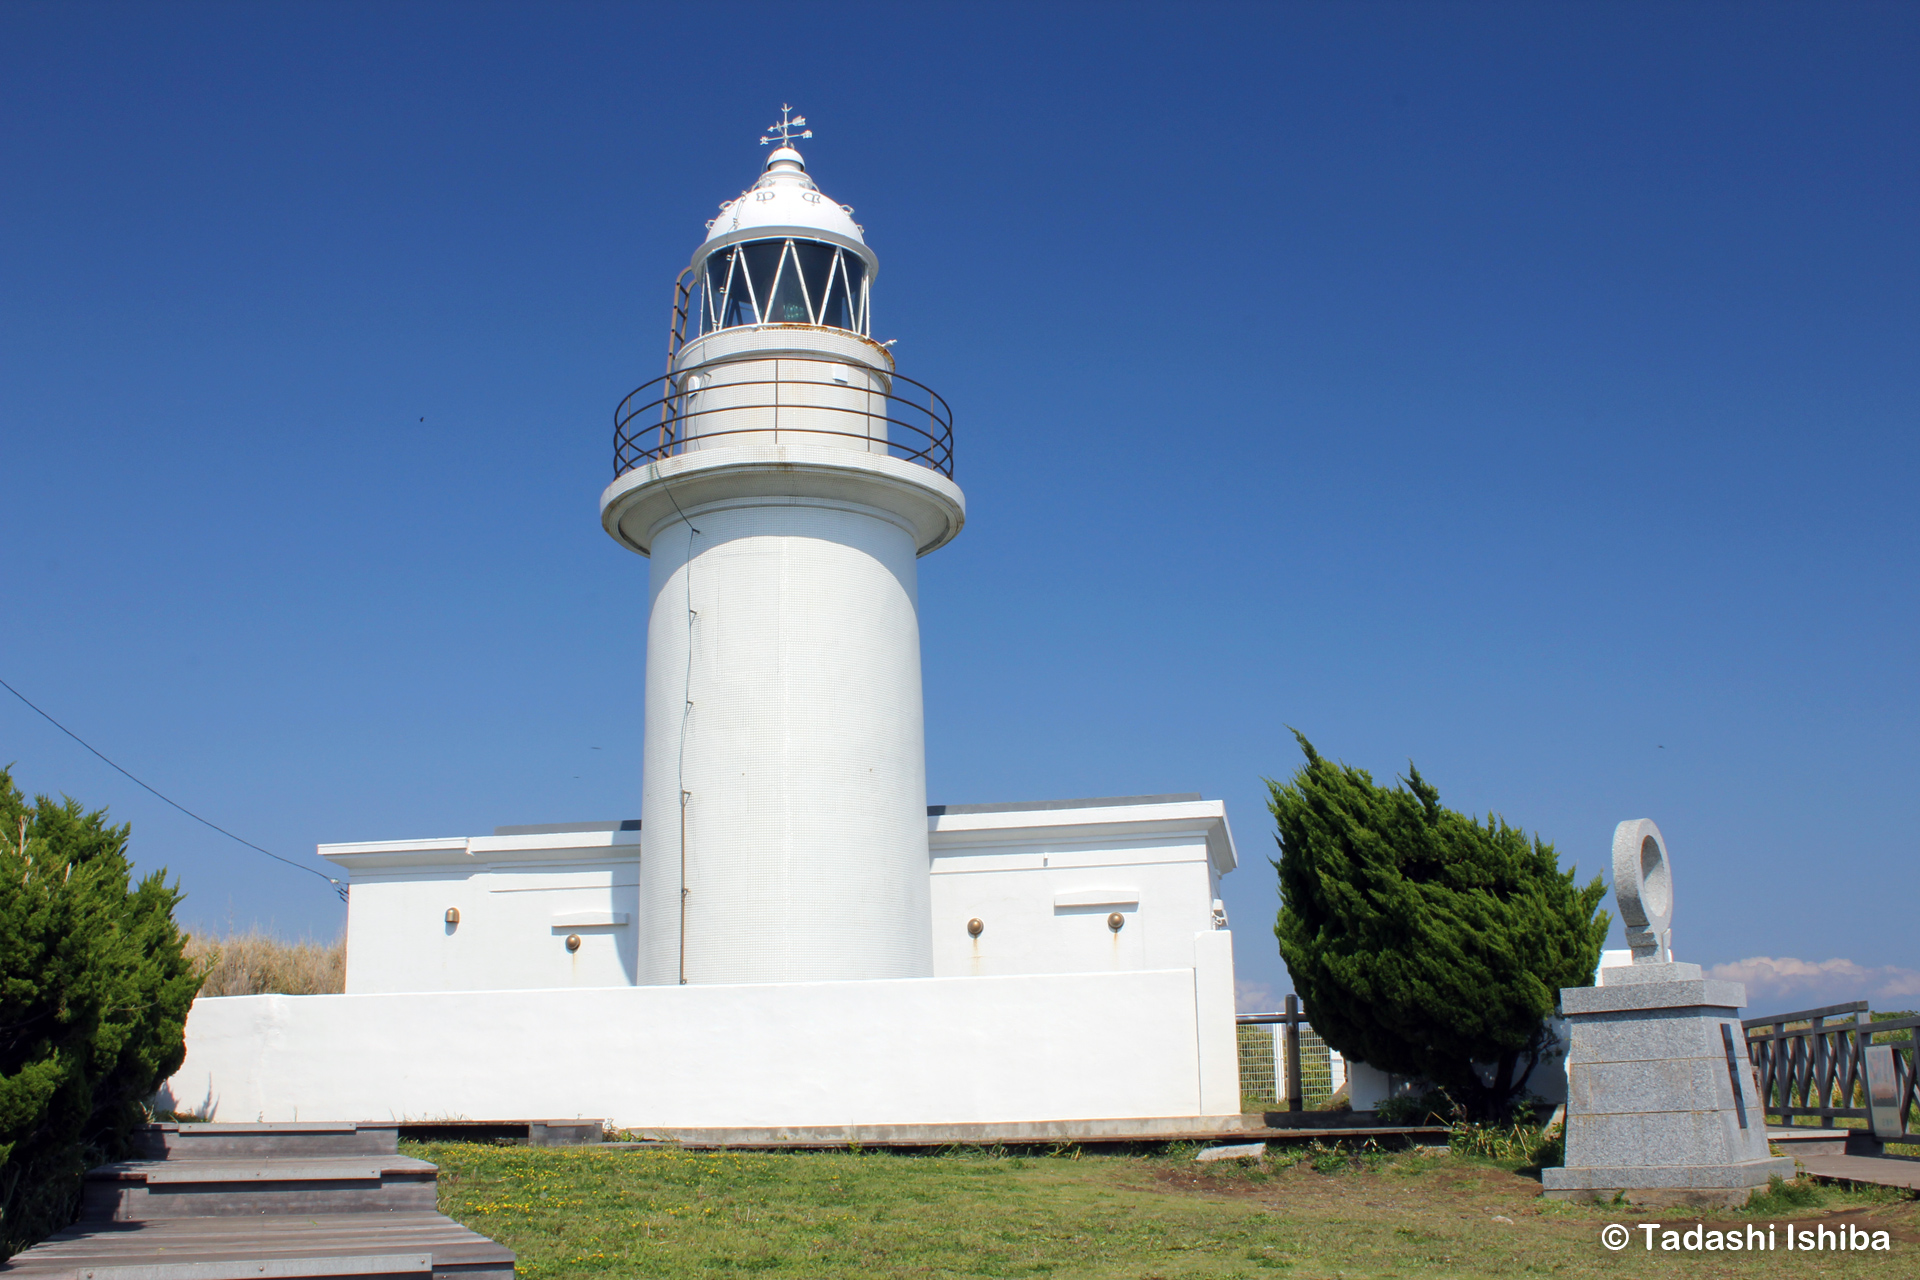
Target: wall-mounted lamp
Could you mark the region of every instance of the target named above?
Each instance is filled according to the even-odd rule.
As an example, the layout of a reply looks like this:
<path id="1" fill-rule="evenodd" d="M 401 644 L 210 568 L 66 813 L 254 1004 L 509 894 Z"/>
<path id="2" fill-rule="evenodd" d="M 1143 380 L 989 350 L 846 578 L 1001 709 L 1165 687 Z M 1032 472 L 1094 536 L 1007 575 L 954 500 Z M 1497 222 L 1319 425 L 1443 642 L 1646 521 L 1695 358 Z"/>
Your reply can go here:
<path id="1" fill-rule="evenodd" d="M 1110 930 L 1117 932 L 1121 930 L 1125 923 L 1125 918 L 1123 914 L 1119 912 L 1112 912 L 1107 918 L 1107 924 Z"/>
<path id="2" fill-rule="evenodd" d="M 458 925 L 460 922 L 460 910 L 456 907 L 450 907 L 446 909 L 444 917 L 445 923 L 452 925 Z"/>
<path id="3" fill-rule="evenodd" d="M 976 938 L 980 936 L 983 931 L 984 927 L 983 921 L 977 917 L 969 920 L 966 927 L 967 931 L 969 935 Z"/>
<path id="4" fill-rule="evenodd" d="M 566 948 L 570 953 L 577 952 L 581 944 L 581 937 L 577 934 L 569 934 L 566 939 L 565 944 Z"/>

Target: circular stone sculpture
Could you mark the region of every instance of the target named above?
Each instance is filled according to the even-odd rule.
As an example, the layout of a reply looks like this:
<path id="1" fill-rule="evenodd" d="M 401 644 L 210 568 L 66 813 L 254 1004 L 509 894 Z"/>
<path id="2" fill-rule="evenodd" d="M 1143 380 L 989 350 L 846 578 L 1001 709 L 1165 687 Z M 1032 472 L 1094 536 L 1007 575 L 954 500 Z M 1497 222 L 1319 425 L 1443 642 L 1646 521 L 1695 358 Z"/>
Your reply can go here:
<path id="1" fill-rule="evenodd" d="M 1670 959 L 1670 929 L 1672 913 L 1672 895 L 1670 865 L 1663 837 L 1653 820 L 1641 819 L 1621 822 L 1616 828 L 1613 844 L 1613 866 L 1615 895 L 1635 964 L 1669 963 Z"/>

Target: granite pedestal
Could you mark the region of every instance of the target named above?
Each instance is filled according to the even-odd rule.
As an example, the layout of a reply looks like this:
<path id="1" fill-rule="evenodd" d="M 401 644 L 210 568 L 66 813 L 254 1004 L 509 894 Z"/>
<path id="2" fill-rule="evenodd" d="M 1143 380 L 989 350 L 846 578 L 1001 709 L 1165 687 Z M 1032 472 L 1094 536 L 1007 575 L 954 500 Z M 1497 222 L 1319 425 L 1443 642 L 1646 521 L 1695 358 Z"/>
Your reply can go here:
<path id="1" fill-rule="evenodd" d="M 1619 1195 L 1635 1205 L 1739 1205 L 1774 1176 L 1794 1177 L 1793 1159 L 1769 1156 L 1763 1104 L 1737 1012 L 1746 1003 L 1743 984 L 1704 979 L 1698 964 L 1641 963 L 1603 970 L 1604 986 L 1563 989 L 1562 1010 L 1571 1024 L 1565 1167 L 1541 1171 L 1548 1198 L 1610 1201 Z"/>

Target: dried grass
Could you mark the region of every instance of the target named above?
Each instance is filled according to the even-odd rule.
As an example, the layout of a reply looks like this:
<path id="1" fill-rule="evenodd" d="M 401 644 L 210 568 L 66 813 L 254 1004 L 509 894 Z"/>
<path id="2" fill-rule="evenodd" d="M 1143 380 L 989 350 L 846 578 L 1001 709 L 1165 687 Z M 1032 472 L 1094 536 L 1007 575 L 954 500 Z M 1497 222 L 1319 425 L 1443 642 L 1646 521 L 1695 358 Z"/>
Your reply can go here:
<path id="1" fill-rule="evenodd" d="M 309 940 L 287 943 L 255 929 L 223 938 L 189 934 L 185 950 L 188 958 L 200 964 L 206 974 L 198 995 L 209 997 L 281 993 L 298 995 L 340 993 L 344 991 L 345 940 L 324 944 Z"/>

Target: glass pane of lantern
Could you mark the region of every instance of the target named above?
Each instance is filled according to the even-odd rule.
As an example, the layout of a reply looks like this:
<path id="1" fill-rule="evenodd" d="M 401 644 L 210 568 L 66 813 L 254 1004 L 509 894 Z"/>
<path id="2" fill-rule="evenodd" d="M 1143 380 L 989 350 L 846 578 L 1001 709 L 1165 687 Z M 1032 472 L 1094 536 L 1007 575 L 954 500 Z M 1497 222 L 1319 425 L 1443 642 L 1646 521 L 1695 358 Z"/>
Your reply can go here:
<path id="1" fill-rule="evenodd" d="M 822 312 L 820 323 L 844 329 L 854 329 L 849 288 L 842 259 L 851 256 L 840 250 L 835 250 L 829 278 L 828 293 Z"/>
<path id="2" fill-rule="evenodd" d="M 754 296 L 759 305 L 759 322 L 777 322 L 780 317 L 768 305 L 785 253 L 786 242 L 782 240 L 747 242 L 740 246 L 747 274 L 751 282 Z"/>
<path id="3" fill-rule="evenodd" d="M 811 318 L 806 296 L 791 243 L 787 242 L 771 295 L 771 305 L 762 312 L 765 320 L 772 323 L 810 323 Z"/>
<path id="4" fill-rule="evenodd" d="M 726 296 L 728 276 L 733 256 L 732 249 L 712 253 L 704 263 L 705 305 L 703 311 L 705 332 L 722 327 L 722 310 Z"/>
<path id="5" fill-rule="evenodd" d="M 833 324 L 837 322 L 826 318 L 824 311 L 835 250 L 831 245 L 805 241 L 794 241 L 794 250 L 806 289 L 806 294 L 818 323 Z"/>
<path id="6" fill-rule="evenodd" d="M 847 274 L 854 314 L 848 327 L 862 333 L 868 333 L 870 326 L 870 318 L 866 313 L 866 292 L 865 288 L 866 264 L 857 254 L 847 253 L 841 255 L 842 264 Z"/>
<path id="7" fill-rule="evenodd" d="M 724 255 L 729 261 L 730 269 L 727 276 L 726 293 L 721 310 L 721 321 L 723 328 L 758 323 L 757 296 L 749 276 L 747 259 L 737 246 L 725 251 Z"/>

